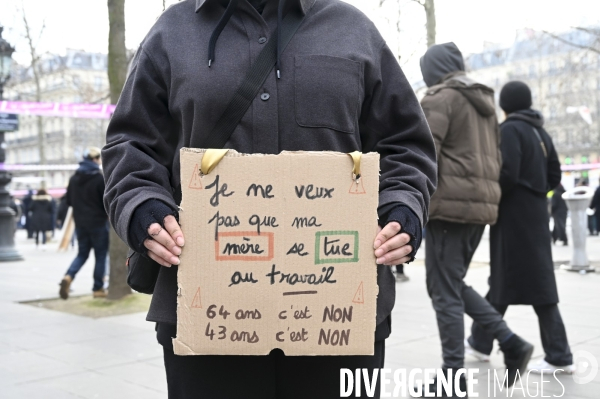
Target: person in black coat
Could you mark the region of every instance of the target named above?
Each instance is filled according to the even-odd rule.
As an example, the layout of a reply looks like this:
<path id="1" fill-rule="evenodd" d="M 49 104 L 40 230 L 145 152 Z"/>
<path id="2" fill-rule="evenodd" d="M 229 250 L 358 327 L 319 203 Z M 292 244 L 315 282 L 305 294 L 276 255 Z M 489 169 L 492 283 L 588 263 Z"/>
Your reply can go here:
<path id="1" fill-rule="evenodd" d="M 41 235 L 42 246 L 46 244 L 46 231 L 54 231 L 54 208 L 55 210 L 54 200 L 44 189 L 40 189 L 33 197 L 29 207 L 30 219 L 31 229 L 35 234 L 36 248 L 39 244 L 39 240 Z"/>
<path id="2" fill-rule="evenodd" d="M 595 211 L 594 218 L 595 216 L 596 222 L 596 226 L 597 230 L 600 230 L 600 186 L 596 188 L 595 192 L 589 207 L 593 210 Z"/>
<path id="3" fill-rule="evenodd" d="M 24 216 L 24 223 L 23 227 L 27 230 L 27 238 L 33 238 L 33 231 L 31 225 L 31 221 L 29 217 L 30 211 L 30 207 L 33 200 L 33 190 L 28 189 L 28 193 L 23 197 L 21 204 L 22 209 L 22 213 Z"/>
<path id="4" fill-rule="evenodd" d="M 568 212 L 568 208 L 566 202 L 562 197 L 566 190 L 564 188 L 560 183 L 554 190 L 551 202 L 551 212 L 554 222 L 554 226 L 552 232 L 552 240 L 554 244 L 558 241 L 562 241 L 566 247 L 568 244 L 568 239 L 566 231 L 566 223 Z"/>
<path id="5" fill-rule="evenodd" d="M 567 339 L 566 331 L 558 307 L 558 295 L 551 249 L 551 237 L 548 223 L 549 219 L 546 196 L 549 191 L 559 185 L 561 178 L 560 163 L 551 138 L 543 128 L 544 120 L 540 113 L 532 109 L 531 91 L 525 83 L 514 81 L 506 84 L 500 94 L 500 105 L 507 115 L 506 121 L 501 124 L 501 147 L 503 162 L 500 179 L 502 193 L 498 221 L 490 230 L 490 289 L 486 298 L 501 314 L 505 313 L 509 305 L 532 305 L 538 317 L 545 359 L 536 365 L 530 365 L 529 369 L 535 372 L 574 372 L 573 359 Z M 476 351 L 486 354 L 491 352 L 494 338 L 482 329 L 478 324 L 474 323 L 468 343 Z"/>
<path id="6" fill-rule="evenodd" d="M 94 281 L 92 288 L 94 298 L 105 298 L 107 294 L 104 288 L 104 279 L 106 272 L 106 261 L 109 248 L 109 237 L 108 218 L 103 205 L 104 179 L 100 169 L 101 162 L 100 149 L 95 147 L 88 147 L 84 153 L 83 159 L 74 175 L 70 178 L 64 200 L 65 206 L 61 211 L 66 212 L 70 205 L 73 209 L 73 217 L 75 225 L 75 233 L 78 243 L 78 254 L 72 262 L 60 283 L 59 295 L 63 299 L 68 299 L 70 291 L 70 286 L 76 275 L 86 262 L 92 249 L 94 250 L 95 264 L 93 277 Z M 64 222 L 64 218 L 61 214 L 62 222 Z"/>

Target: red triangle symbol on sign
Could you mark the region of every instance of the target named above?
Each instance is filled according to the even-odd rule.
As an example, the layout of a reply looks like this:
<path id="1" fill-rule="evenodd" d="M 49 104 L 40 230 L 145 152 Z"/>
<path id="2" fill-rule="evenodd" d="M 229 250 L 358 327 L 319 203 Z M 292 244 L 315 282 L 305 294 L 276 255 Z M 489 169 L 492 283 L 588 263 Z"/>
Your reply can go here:
<path id="1" fill-rule="evenodd" d="M 362 280 L 356 292 L 352 301 L 354 303 L 360 304 L 364 304 L 364 294 L 363 283 Z"/>
<path id="2" fill-rule="evenodd" d="M 200 177 L 199 171 L 198 164 L 196 164 L 189 184 L 189 188 L 192 189 L 203 189 L 203 188 Z"/>
<path id="3" fill-rule="evenodd" d="M 352 184 L 349 190 L 350 195 L 351 194 L 365 194 L 366 192 L 364 188 L 363 179 L 363 178 L 358 179 L 360 180 L 353 180 Z"/>
<path id="4" fill-rule="evenodd" d="M 193 308 L 202 308 L 200 292 L 200 287 L 198 287 L 198 289 L 193 299 L 191 306 Z"/>

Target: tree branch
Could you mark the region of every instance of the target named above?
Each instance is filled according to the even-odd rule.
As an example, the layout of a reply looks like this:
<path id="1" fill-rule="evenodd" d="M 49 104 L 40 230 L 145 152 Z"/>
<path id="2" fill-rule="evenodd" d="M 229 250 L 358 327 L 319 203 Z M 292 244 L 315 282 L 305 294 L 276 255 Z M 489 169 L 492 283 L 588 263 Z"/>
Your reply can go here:
<path id="1" fill-rule="evenodd" d="M 592 35 L 598 36 L 599 39 L 600 37 L 600 29 L 587 28 L 581 27 L 572 27 L 573 29 L 581 31 L 588 33 Z"/>
<path id="2" fill-rule="evenodd" d="M 587 50 L 600 54 L 600 48 L 596 48 L 591 46 L 583 45 L 578 44 L 565 39 L 557 35 L 547 31 L 542 30 L 543 33 L 565 44 L 572 46 L 576 48 Z"/>

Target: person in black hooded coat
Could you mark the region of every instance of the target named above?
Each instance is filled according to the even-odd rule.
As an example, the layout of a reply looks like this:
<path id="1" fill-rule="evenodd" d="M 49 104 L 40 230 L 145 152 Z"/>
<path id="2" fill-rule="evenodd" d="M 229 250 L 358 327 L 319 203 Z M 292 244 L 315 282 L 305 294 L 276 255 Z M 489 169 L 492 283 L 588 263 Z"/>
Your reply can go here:
<path id="1" fill-rule="evenodd" d="M 55 230 L 54 229 L 53 217 L 55 208 L 55 200 L 43 189 L 39 189 L 37 194 L 32 197 L 32 201 L 29 207 L 29 220 L 30 226 L 35 235 L 36 248 L 39 244 L 39 241 L 42 240 L 42 245 L 46 245 L 46 232 Z"/>
<path id="2" fill-rule="evenodd" d="M 505 313 L 509 305 L 533 305 L 538 317 L 546 358 L 536 366 L 530 366 L 530 370 L 549 372 L 561 367 L 566 372 L 573 372 L 571 353 L 564 325 L 558 309 L 558 295 L 551 249 L 551 236 L 548 224 L 549 220 L 546 194 L 560 184 L 561 172 L 559 160 L 551 138 L 543 128 L 544 118 L 538 111 L 531 109 L 531 91 L 523 82 L 506 83 L 500 94 L 500 105 L 507 115 L 507 119 L 501 124 L 501 147 L 503 162 L 500 179 L 502 194 L 497 223 L 490 229 L 490 290 L 486 298 L 501 314 Z M 468 340 L 471 347 L 484 354 L 490 354 L 494 339 L 475 322 L 472 327 L 472 335 Z"/>

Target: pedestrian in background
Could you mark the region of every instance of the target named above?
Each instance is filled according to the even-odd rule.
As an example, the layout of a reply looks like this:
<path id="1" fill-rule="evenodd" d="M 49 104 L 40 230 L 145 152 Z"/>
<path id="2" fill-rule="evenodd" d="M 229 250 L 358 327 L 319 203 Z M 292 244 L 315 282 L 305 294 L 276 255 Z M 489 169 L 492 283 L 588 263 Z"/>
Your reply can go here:
<path id="1" fill-rule="evenodd" d="M 547 192 L 559 185 L 561 178 L 561 170 L 559 160 L 551 138 L 543 128 L 544 119 L 538 111 L 531 109 L 532 99 L 530 88 L 524 82 L 514 81 L 506 84 L 500 94 L 500 105 L 508 117 L 501 126 L 502 169 L 500 179 L 502 194 L 497 222 L 490 230 L 490 288 L 487 299 L 503 316 L 509 305 L 532 305 L 537 315 L 545 356 L 542 361 L 529 367 L 533 372 L 574 372 L 573 359 L 567 339 L 566 331 L 558 307 L 558 296 L 553 264 L 546 197 Z M 471 336 L 468 340 L 471 347 L 481 353 L 490 354 L 494 338 L 476 319 L 472 326 Z"/>
<path id="2" fill-rule="evenodd" d="M 593 197 L 589 207 L 596 212 L 594 214 L 593 217 L 595 218 L 596 224 L 596 231 L 600 230 L 600 184 L 596 189 Z"/>
<path id="3" fill-rule="evenodd" d="M 595 215 L 590 212 L 586 212 L 587 216 L 587 223 L 589 234 L 590 236 L 594 236 L 598 235 L 598 232 L 599 228 L 597 225 Z M 576 187 L 589 187 L 589 183 L 587 179 L 586 178 L 582 178 L 576 183 Z"/>
<path id="4" fill-rule="evenodd" d="M 20 223 L 21 215 L 21 210 L 20 201 L 12 196 L 10 196 L 9 208 L 10 207 L 15 213 L 13 227 L 14 225 L 13 233 L 13 237 Z"/>
<path id="5" fill-rule="evenodd" d="M 30 207 L 33 200 L 33 196 L 34 194 L 32 189 L 28 188 L 28 192 L 23 198 L 21 203 L 22 209 L 22 213 L 24 216 L 24 221 L 23 226 L 27 231 L 27 239 L 33 238 L 33 232 L 31 224 L 31 221 L 29 217 Z"/>
<path id="6" fill-rule="evenodd" d="M 500 173 L 501 157 L 499 149 L 499 133 L 492 89 L 466 77 L 462 54 L 453 42 L 430 47 L 421 59 L 421 69 L 425 83 L 429 88 L 421 103 L 436 143 L 438 166 L 438 188 L 431 200 L 429 220 L 426 230 L 426 255 L 425 259 L 427 288 L 436 313 L 443 354 L 443 368 L 452 370 L 463 369 L 465 351 L 464 312 L 472 317 L 492 336 L 500 341 L 511 386 L 514 382 L 517 371 L 524 371 L 534 347 L 512 332 L 496 310 L 464 281 L 469 265 L 482 237 L 486 224 L 496 223 L 500 191 L 498 179 Z M 461 377 L 461 385 L 467 382 Z"/>
<path id="7" fill-rule="evenodd" d="M 28 223 L 35 237 L 36 248 L 39 247 L 40 239 L 41 237 L 42 249 L 45 249 L 46 240 L 47 240 L 46 232 L 50 232 L 54 230 L 54 214 L 55 206 L 54 199 L 49 195 L 45 189 L 39 189 L 37 194 L 32 196 L 32 200 L 29 206 L 29 219 Z"/>
<path id="8" fill-rule="evenodd" d="M 564 189 L 563 185 L 559 183 L 559 184 L 554 190 L 551 202 L 551 214 L 554 222 L 554 226 L 552 232 L 552 240 L 554 244 L 558 241 L 562 241 L 564 246 L 568 246 L 568 238 L 566 230 L 566 223 L 568 212 L 568 208 L 566 202 L 562 197 L 566 190 Z"/>
<path id="9" fill-rule="evenodd" d="M 68 298 L 71 284 L 76 275 L 88 259 L 90 251 L 94 248 L 95 266 L 93 277 L 94 281 L 92 289 L 94 298 L 107 297 L 104 288 L 104 277 L 106 273 L 106 260 L 109 247 L 109 239 L 108 218 L 103 205 L 104 179 L 100 169 L 101 160 L 100 149 L 95 147 L 90 147 L 85 150 L 82 162 L 74 175 L 70 179 L 66 195 L 66 204 L 72 207 L 78 246 L 78 253 L 60 283 L 59 295 L 63 300 Z"/>

